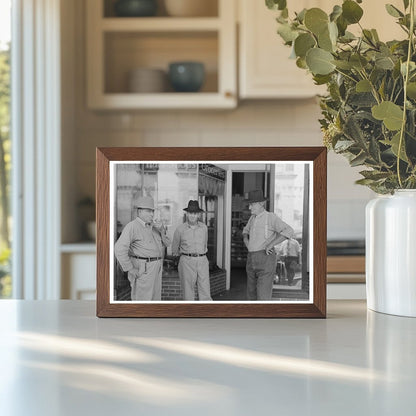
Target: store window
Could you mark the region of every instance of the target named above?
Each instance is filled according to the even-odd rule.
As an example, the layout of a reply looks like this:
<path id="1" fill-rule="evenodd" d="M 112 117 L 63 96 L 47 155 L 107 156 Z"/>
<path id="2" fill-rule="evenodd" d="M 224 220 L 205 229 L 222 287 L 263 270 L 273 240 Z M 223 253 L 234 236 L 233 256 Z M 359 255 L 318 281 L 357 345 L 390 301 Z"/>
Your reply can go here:
<path id="1" fill-rule="evenodd" d="M 225 182 L 225 171 L 212 165 L 189 163 L 185 164 L 165 163 L 150 164 L 122 163 L 116 165 L 115 174 L 115 184 L 116 188 L 114 204 L 116 219 L 114 226 L 114 234 L 117 240 L 126 224 L 137 218 L 137 209 L 135 209 L 135 201 L 142 196 L 151 196 L 155 203 L 154 219 L 162 221 L 171 240 L 177 227 L 185 221 L 185 209 L 190 200 L 198 200 L 200 206 L 204 211 L 200 218 L 208 227 L 208 256 L 211 271 L 217 270 L 222 267 L 223 261 L 224 200 Z M 129 283 L 120 267 L 116 263 L 115 268 L 115 298 L 123 301 L 130 291 Z M 172 255 L 172 248 L 168 246 L 165 253 L 163 277 L 174 278 L 178 276 L 176 260 Z"/>

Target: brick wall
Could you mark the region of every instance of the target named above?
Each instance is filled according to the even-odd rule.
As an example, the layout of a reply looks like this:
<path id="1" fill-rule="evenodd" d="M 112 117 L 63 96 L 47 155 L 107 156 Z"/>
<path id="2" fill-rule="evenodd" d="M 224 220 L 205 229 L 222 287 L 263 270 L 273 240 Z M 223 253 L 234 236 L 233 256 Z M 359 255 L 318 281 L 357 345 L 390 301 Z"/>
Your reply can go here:
<path id="1" fill-rule="evenodd" d="M 162 301 L 178 301 L 183 300 L 179 277 L 164 277 L 162 280 Z M 223 269 L 210 274 L 210 284 L 211 296 L 215 296 L 225 291 L 226 287 L 226 273 Z M 195 286 L 195 299 L 198 300 L 197 289 Z"/>

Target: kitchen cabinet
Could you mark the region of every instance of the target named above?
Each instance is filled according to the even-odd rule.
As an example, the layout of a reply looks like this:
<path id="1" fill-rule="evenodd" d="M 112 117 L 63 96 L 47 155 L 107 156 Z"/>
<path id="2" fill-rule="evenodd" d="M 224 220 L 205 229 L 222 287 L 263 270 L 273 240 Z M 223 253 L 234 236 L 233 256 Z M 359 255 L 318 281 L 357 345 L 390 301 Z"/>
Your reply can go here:
<path id="1" fill-rule="evenodd" d="M 282 40 L 277 34 L 277 24 L 275 20 L 278 12 L 267 9 L 263 1 L 239 0 L 239 94 L 242 99 L 254 98 L 273 99 L 308 98 L 323 92 L 323 88 L 314 85 L 310 74 L 296 66 L 295 61 L 289 58 L 292 50 L 284 45 Z M 295 5 L 297 11 L 305 7 L 322 7 L 323 1 L 315 0 L 298 0 Z"/>
<path id="2" fill-rule="evenodd" d="M 123 109 L 194 108 L 234 108 L 237 102 L 236 81 L 237 74 L 236 55 L 235 2 L 227 0 L 208 0 L 218 3 L 217 16 L 197 17 L 171 17 L 163 14 L 152 17 L 115 17 L 110 3 L 104 0 L 88 0 L 86 4 L 87 64 L 87 101 L 89 109 Z M 202 89 L 198 92 L 178 93 L 168 86 L 163 92 L 143 93 L 128 92 L 128 72 L 142 68 L 163 70 L 167 72 L 170 63 L 179 61 L 198 61 L 204 64 L 206 76 Z"/>
<path id="3" fill-rule="evenodd" d="M 365 256 L 327 256 L 327 283 L 365 283 Z"/>
<path id="4" fill-rule="evenodd" d="M 75 244 L 63 244 L 61 247 L 61 266 L 62 270 L 61 299 L 84 300 L 95 300 L 96 296 L 96 249 L 94 243 L 79 243 Z"/>
<path id="5" fill-rule="evenodd" d="M 294 59 L 290 59 L 291 49 L 283 44 L 283 41 L 277 33 L 277 24 L 275 18 L 279 12 L 268 10 L 263 1 L 243 0 L 238 0 L 239 36 L 239 96 L 243 99 L 283 99 L 312 97 L 326 92 L 325 87 L 314 85 L 311 75 L 296 66 Z M 377 29 L 380 39 L 386 41 L 395 38 L 403 38 L 403 33 L 399 26 L 394 23 L 394 18 L 388 15 L 384 6 L 377 0 L 367 0 L 360 5 L 364 10 L 364 15 L 361 22 L 363 27 Z M 289 12 L 299 11 L 305 8 L 319 7 L 329 13 L 332 9 L 334 4 L 342 4 L 341 0 L 337 2 L 329 0 L 299 0 L 289 4 Z M 396 5 L 399 9 L 403 8 L 402 0 L 394 0 L 389 3 Z M 360 29 L 358 25 L 353 25 L 347 29 L 356 34 Z"/>

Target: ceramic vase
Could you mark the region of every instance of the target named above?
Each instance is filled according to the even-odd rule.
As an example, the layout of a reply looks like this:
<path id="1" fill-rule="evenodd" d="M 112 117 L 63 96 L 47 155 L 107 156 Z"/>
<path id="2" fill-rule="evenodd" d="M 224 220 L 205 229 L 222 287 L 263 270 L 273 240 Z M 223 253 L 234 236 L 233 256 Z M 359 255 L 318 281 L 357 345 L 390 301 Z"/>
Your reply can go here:
<path id="1" fill-rule="evenodd" d="M 366 277 L 367 305 L 369 309 L 379 312 L 396 315 L 416 317 L 416 190 L 398 190 L 392 195 L 379 197 L 370 201 L 366 208 Z"/>

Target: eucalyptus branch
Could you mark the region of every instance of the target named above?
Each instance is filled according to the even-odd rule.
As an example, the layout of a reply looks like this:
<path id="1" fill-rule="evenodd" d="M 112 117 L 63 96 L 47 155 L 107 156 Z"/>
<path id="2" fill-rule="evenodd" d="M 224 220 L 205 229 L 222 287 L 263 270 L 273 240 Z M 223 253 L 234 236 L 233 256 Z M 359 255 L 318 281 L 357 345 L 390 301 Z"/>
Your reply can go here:
<path id="1" fill-rule="evenodd" d="M 390 101 L 396 102 L 394 101 L 396 100 L 393 100 L 394 91 L 396 87 L 397 82 L 398 81 L 394 80 L 392 89 L 390 97 L 388 97 Z"/>
<path id="2" fill-rule="evenodd" d="M 409 7 L 410 5 L 410 23 L 408 43 L 407 59 L 406 61 L 403 91 L 404 91 L 403 110 L 402 123 L 400 131 L 400 136 L 398 149 L 397 160 L 397 172 L 399 184 L 402 189 L 403 187 L 400 170 L 400 158 L 403 145 L 406 122 L 407 98 L 407 85 L 409 77 L 409 71 L 412 54 L 413 45 L 414 29 L 414 0 L 410 0 Z"/>
<path id="3" fill-rule="evenodd" d="M 374 85 L 369 78 L 364 68 L 362 66 L 362 71 L 360 71 L 360 75 L 361 75 L 363 79 L 367 80 L 370 85 L 372 94 L 378 105 L 381 101 L 377 91 Z"/>
<path id="4" fill-rule="evenodd" d="M 399 98 L 400 94 L 402 94 L 403 88 L 400 88 L 397 93 L 393 101 L 395 104 Z"/>

